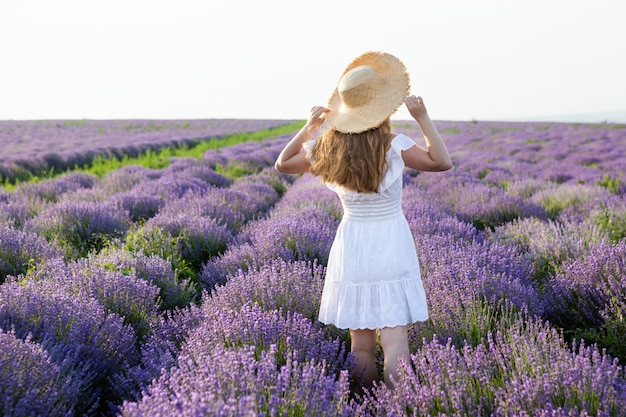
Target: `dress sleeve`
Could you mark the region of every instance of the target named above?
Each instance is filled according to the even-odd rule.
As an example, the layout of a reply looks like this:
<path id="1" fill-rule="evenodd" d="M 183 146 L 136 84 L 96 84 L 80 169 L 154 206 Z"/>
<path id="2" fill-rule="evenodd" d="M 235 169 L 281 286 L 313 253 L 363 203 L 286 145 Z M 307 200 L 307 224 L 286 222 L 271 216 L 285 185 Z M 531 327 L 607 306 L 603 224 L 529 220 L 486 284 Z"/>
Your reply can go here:
<path id="1" fill-rule="evenodd" d="M 413 140 L 406 136 L 398 133 L 391 141 L 391 148 L 387 154 L 387 171 L 378 189 L 380 193 L 388 188 L 401 176 L 405 166 L 404 161 L 402 158 L 401 152 L 417 145 Z"/>
<path id="2" fill-rule="evenodd" d="M 314 138 L 306 141 L 302 144 L 303 149 L 306 153 L 306 156 L 309 161 L 312 161 L 311 156 L 311 152 L 317 140 L 318 139 Z"/>
<path id="3" fill-rule="evenodd" d="M 416 143 L 410 138 L 402 134 L 397 134 L 392 140 L 391 144 L 392 148 L 396 151 L 399 155 L 401 151 L 404 151 L 416 145 Z"/>

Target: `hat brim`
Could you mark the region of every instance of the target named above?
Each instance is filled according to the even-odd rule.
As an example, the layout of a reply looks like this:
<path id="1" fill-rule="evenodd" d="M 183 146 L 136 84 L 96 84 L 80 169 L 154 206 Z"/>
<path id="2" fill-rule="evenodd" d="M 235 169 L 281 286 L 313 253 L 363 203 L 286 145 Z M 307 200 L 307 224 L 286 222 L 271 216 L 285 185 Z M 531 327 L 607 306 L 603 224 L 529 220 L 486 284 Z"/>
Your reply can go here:
<path id="1" fill-rule="evenodd" d="M 405 97 L 409 94 L 410 86 L 409 76 L 403 63 L 393 55 L 382 52 L 367 52 L 352 61 L 345 70 L 342 75 L 357 67 L 365 65 L 371 66 L 384 81 L 376 92 L 375 99 L 358 107 L 349 107 L 344 104 L 337 88 L 333 91 L 328 103 L 329 111 L 326 116 L 327 123 L 337 131 L 345 133 L 360 133 L 379 126 L 401 106 Z"/>

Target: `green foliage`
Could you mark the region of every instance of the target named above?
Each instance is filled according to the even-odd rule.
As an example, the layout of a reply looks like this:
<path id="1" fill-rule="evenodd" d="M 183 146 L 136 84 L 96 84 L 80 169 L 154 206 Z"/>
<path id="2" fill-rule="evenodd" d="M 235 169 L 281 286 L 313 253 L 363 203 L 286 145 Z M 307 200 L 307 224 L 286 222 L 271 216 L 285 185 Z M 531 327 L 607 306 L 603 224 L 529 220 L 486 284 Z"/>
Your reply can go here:
<path id="1" fill-rule="evenodd" d="M 233 162 L 226 165 L 216 164 L 215 171 L 216 172 L 229 178 L 232 180 L 246 176 L 258 173 L 259 172 L 259 168 L 251 165 L 237 162 Z"/>
<path id="2" fill-rule="evenodd" d="M 610 210 L 606 205 L 602 204 L 599 212 L 594 219 L 596 224 L 602 231 L 606 233 L 609 239 L 612 243 L 616 243 L 621 240 L 626 238 L 626 210 L 619 211 L 615 210 Z"/>
<path id="3" fill-rule="evenodd" d="M 606 351 L 607 354 L 619 359 L 622 364 L 626 359 L 626 344 L 623 343 L 626 338 L 626 322 L 622 314 L 621 319 L 615 317 L 609 318 L 599 327 L 594 327 L 570 329 L 564 331 L 564 336 L 568 341 L 573 343 L 577 340 L 584 340 L 588 345 L 595 344 L 600 348 Z"/>
<path id="4" fill-rule="evenodd" d="M 612 178 L 610 175 L 606 174 L 601 180 L 597 181 L 596 180 L 596 184 L 605 188 L 610 192 L 614 194 L 618 194 L 621 186 L 621 182 L 619 178 Z"/>

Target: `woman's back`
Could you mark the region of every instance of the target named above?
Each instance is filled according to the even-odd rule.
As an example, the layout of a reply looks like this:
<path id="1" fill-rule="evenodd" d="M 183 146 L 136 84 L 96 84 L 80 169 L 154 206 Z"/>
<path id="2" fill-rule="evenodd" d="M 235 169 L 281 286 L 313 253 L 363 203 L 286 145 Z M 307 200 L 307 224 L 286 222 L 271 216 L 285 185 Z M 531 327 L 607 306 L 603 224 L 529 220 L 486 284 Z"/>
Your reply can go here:
<path id="1" fill-rule="evenodd" d="M 386 170 L 376 192 L 358 192 L 334 183 L 327 183 L 328 187 L 337 193 L 341 200 L 344 211 L 344 217 L 373 221 L 393 216 L 402 215 L 401 205 L 402 199 L 402 174 L 405 166 L 401 152 L 415 145 L 411 139 L 403 135 L 397 135 L 392 139 L 391 144 L 386 154 Z M 305 149 L 309 148 L 315 143 L 310 143 Z"/>

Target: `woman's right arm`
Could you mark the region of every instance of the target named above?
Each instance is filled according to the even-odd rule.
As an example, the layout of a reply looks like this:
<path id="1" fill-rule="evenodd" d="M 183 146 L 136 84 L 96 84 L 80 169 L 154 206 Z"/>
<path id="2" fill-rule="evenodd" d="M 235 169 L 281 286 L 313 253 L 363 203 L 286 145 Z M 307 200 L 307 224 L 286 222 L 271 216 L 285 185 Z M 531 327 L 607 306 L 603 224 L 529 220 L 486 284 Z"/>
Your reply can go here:
<path id="1" fill-rule="evenodd" d="M 419 146 L 414 146 L 401 153 L 406 166 L 421 171 L 444 171 L 452 168 L 452 163 L 446 147 L 440 135 L 429 116 L 425 106 L 421 97 L 410 96 L 404 99 L 406 106 L 413 118 L 417 121 L 424 136 L 426 144 L 426 148 Z"/>
<path id="2" fill-rule="evenodd" d="M 310 165 L 305 153 L 301 152 L 302 148 L 302 143 L 310 138 L 313 133 L 321 126 L 325 119 L 325 114 L 330 110 L 321 106 L 317 106 L 312 108 L 310 115 L 305 125 L 291 140 L 283 149 L 280 154 L 275 163 L 275 169 L 283 173 L 295 174 L 308 172 Z"/>

